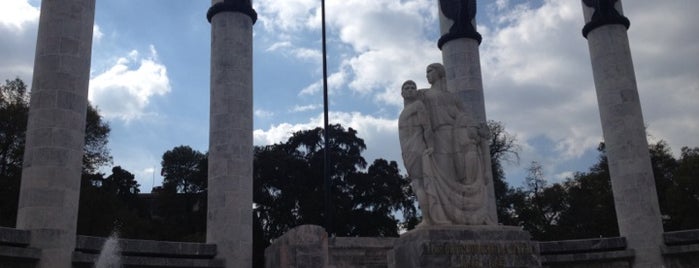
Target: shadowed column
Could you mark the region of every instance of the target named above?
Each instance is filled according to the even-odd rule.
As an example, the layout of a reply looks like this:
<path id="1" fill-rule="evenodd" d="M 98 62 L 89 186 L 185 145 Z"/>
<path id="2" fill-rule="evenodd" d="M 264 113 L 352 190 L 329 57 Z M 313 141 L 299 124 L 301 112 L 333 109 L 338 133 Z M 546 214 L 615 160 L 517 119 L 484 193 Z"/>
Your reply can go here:
<path id="1" fill-rule="evenodd" d="M 257 17 L 250 0 L 213 0 L 207 16 L 212 28 L 211 37 L 210 118 L 208 188 L 207 243 L 217 244 L 218 258 L 225 259 L 226 267 L 252 267 L 252 174 L 253 158 L 252 63 L 252 27 Z"/>
<path id="2" fill-rule="evenodd" d="M 446 71 L 447 87 L 448 91 L 454 93 L 462 102 L 464 110 L 475 121 L 479 124 L 486 124 L 486 119 L 479 51 L 479 47 L 482 37 L 476 30 L 475 24 L 476 6 L 476 0 L 439 0 L 440 27 L 442 35 L 438 41 L 438 47 L 442 50 L 443 64 Z M 497 213 L 489 151 L 486 145 L 482 158 L 486 161 L 485 168 L 487 187 L 486 209 L 489 216 L 497 223 Z"/>
<path id="3" fill-rule="evenodd" d="M 626 238 L 629 248 L 635 251 L 634 267 L 661 267 L 663 263 L 660 248 L 663 243 L 662 236 L 663 230 L 646 135 L 627 34 L 629 20 L 623 16 L 620 0 L 583 0 L 583 8 L 586 25 L 583 29 L 583 35 L 587 38 L 588 42 L 605 144 L 620 235 Z"/>
<path id="4" fill-rule="evenodd" d="M 42 1 L 32 85 L 17 221 L 17 229 L 31 230 L 31 246 L 42 250 L 42 255 L 37 267 L 71 267 L 72 257 L 75 245 L 85 126 L 95 6 L 95 0 L 66 0 L 62 1 Z"/>

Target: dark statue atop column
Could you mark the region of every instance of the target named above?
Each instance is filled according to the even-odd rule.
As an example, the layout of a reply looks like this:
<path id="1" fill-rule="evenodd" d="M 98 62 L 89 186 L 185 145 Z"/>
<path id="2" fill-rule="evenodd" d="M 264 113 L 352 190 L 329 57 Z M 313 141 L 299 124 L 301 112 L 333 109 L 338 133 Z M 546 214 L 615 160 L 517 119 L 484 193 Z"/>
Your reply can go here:
<path id="1" fill-rule="evenodd" d="M 253 9 L 251 0 L 225 0 L 222 2 L 217 3 L 210 7 L 208 11 L 206 16 L 208 21 L 210 22 L 214 15 L 220 12 L 240 12 L 245 14 L 249 16 L 252 20 L 253 24 L 257 21 L 258 16 L 255 10 Z"/>
<path id="2" fill-rule="evenodd" d="M 438 47 L 440 48 L 448 41 L 459 38 L 472 38 L 478 41 L 479 44 L 482 40 L 482 37 L 476 30 L 472 21 L 475 19 L 477 7 L 476 0 L 439 0 L 440 9 L 445 17 L 453 21 L 453 23 L 448 32 L 441 37 L 438 41 Z"/>
<path id="3" fill-rule="evenodd" d="M 628 29 L 630 25 L 630 21 L 617 10 L 615 6 L 619 0 L 582 0 L 585 5 L 594 9 L 594 12 L 590 20 L 584 27 L 582 32 L 584 37 L 587 37 L 588 33 L 593 30 L 599 27 L 604 25 L 615 24 L 619 24 L 623 25 Z"/>

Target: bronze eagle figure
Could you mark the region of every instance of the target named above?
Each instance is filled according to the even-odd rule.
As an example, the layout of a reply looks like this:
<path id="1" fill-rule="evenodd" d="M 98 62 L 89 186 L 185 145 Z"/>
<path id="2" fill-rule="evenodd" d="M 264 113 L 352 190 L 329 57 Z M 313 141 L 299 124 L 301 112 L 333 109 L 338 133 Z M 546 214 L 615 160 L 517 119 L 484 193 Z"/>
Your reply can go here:
<path id="1" fill-rule="evenodd" d="M 470 31 L 476 32 L 471 22 L 475 18 L 476 14 L 477 7 L 476 0 L 440 0 L 439 2 L 442 13 L 448 18 L 455 22 L 450 28 L 449 32 L 453 34 L 469 32 Z"/>
<path id="2" fill-rule="evenodd" d="M 473 19 L 475 18 L 477 9 L 476 0 L 439 0 L 440 9 L 443 15 L 454 22 L 446 34 L 441 37 L 438 43 L 440 50 L 443 44 L 450 40 L 464 37 L 476 39 L 480 44 L 482 37 L 476 30 L 472 23 Z"/>

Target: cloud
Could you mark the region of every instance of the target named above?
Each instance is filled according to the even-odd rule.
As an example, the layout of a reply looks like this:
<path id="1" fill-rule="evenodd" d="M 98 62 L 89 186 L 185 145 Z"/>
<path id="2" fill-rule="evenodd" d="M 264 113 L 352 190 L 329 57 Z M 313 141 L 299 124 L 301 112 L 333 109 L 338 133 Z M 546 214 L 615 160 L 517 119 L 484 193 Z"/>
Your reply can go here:
<path id="1" fill-rule="evenodd" d="M 39 17 L 39 8 L 32 6 L 27 0 L 3 0 L 0 4 L 0 25 L 19 31 L 23 31 L 37 22 Z"/>
<path id="2" fill-rule="evenodd" d="M 345 83 L 348 75 L 347 72 L 348 70 L 345 68 L 341 68 L 341 70 L 337 72 L 333 73 L 329 75 L 327 80 L 328 86 L 328 95 L 332 94 L 339 90 Z M 323 80 L 319 80 L 302 89 L 299 93 L 299 95 L 314 95 L 322 92 L 323 88 Z"/>
<path id="3" fill-rule="evenodd" d="M 133 50 L 126 56 L 118 58 L 114 64 L 107 70 L 94 76 L 90 81 L 90 91 L 89 98 L 91 102 L 99 107 L 102 115 L 109 119 L 116 118 L 127 122 L 131 120 L 138 119 L 147 114 L 147 109 L 151 98 L 155 96 L 162 96 L 170 92 L 171 88 L 166 66 L 158 61 L 156 48 L 151 45 L 148 57 L 141 57 L 137 50 Z"/>
<path id="4" fill-rule="evenodd" d="M 546 1 L 543 5 L 537 8 L 521 6 L 504 7 L 504 2 L 496 3 L 498 9 L 503 9 L 498 24 L 483 27 L 484 41 L 481 47 L 481 56 L 488 117 L 505 123 L 511 132 L 516 133 L 526 143 L 535 138 L 544 137 L 552 141 L 556 154 L 566 159 L 580 157 L 585 151 L 595 147 L 601 140 L 601 134 L 586 44 L 579 31 L 582 15 L 579 2 L 569 1 Z"/>
<path id="5" fill-rule="evenodd" d="M 383 158 L 389 160 L 402 161 L 400 158 L 400 149 L 398 138 L 397 119 L 384 118 L 365 115 L 358 112 L 331 112 L 329 115 L 330 124 L 340 124 L 346 128 L 352 128 L 357 130 L 359 137 L 365 140 L 367 149 L 363 155 L 368 162 L 378 158 Z M 312 129 L 323 125 L 323 113 L 311 118 L 306 122 L 293 124 L 291 123 L 282 123 L 270 126 L 268 129 L 258 129 L 254 130 L 254 145 L 269 145 L 284 142 L 295 132 L 302 130 Z"/>
<path id="6" fill-rule="evenodd" d="M 322 105 L 319 105 L 311 104 L 309 105 L 304 105 L 302 106 L 296 105 L 289 111 L 292 112 L 302 112 L 316 110 L 322 108 Z"/>
<path id="7" fill-rule="evenodd" d="M 330 83 L 337 83 L 337 87 L 330 85 L 331 89 L 346 89 L 365 96 L 380 92 L 373 100 L 380 103 L 399 107 L 403 104 L 397 89 L 404 80 L 413 79 L 424 83 L 424 69 L 428 64 L 439 60 L 440 56 L 434 41 L 424 36 L 426 29 L 435 28 L 436 12 L 434 1 L 423 0 L 401 1 L 378 0 L 376 1 L 332 1 L 327 3 L 327 20 L 329 36 L 328 46 L 343 52 L 330 55 L 338 64 L 339 70 L 330 77 Z M 264 23 L 265 30 L 279 37 L 268 50 L 287 49 L 297 58 L 317 59 L 320 63 L 321 56 L 318 50 L 304 50 L 294 47 L 288 39 L 320 28 L 319 7 L 318 2 L 299 0 L 290 1 L 260 1 L 257 12 L 269 22 Z M 301 90 L 300 95 L 309 95 L 318 94 L 322 89 L 322 82 L 318 81 Z M 343 53 L 348 48 L 352 53 Z"/>
<path id="8" fill-rule="evenodd" d="M 254 2 L 254 7 L 259 15 L 259 19 L 265 29 L 270 32 L 277 31 L 289 31 L 300 30 L 307 26 L 310 17 L 311 19 L 315 9 L 320 8 L 320 2 L 313 0 L 287 0 L 283 1 L 273 0 L 259 0 Z"/>
<path id="9" fill-rule="evenodd" d="M 273 112 L 261 109 L 257 109 L 254 111 L 254 115 L 257 117 L 262 118 L 268 118 L 273 116 L 274 114 Z"/>
<path id="10" fill-rule="evenodd" d="M 275 43 L 268 47 L 265 51 L 270 52 L 280 52 L 284 55 L 293 57 L 300 60 L 303 60 L 315 63 L 320 63 L 322 60 L 322 53 L 320 50 L 294 46 L 290 41 L 281 41 Z"/>
<path id="11" fill-rule="evenodd" d="M 100 25 L 94 24 L 93 29 L 93 42 L 96 43 L 100 41 L 104 35 L 99 26 Z"/>
<path id="12" fill-rule="evenodd" d="M 25 0 L 4 0 L 0 2 L 0 37 L 0 60 L 0 80 L 11 79 L 18 77 L 30 85 L 33 69 L 33 59 L 35 51 L 39 16 L 39 8 L 33 6 Z"/>

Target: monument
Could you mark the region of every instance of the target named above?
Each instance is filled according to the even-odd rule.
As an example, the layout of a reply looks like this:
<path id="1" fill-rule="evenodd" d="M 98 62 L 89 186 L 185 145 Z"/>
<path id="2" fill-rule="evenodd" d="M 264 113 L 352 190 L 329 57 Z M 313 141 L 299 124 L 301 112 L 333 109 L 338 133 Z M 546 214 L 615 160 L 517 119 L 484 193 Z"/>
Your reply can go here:
<path id="1" fill-rule="evenodd" d="M 481 37 L 475 29 L 476 0 L 441 0 L 439 4 L 442 35 L 438 42 L 445 64 L 435 63 L 429 65 L 426 70 L 426 78 L 430 84 L 429 88 L 419 90 L 412 80 L 405 81 L 401 89 L 405 107 L 399 117 L 399 136 L 404 164 L 422 212 L 422 221 L 416 228 L 402 235 L 395 242 L 389 261 L 389 267 L 541 267 L 538 257 L 538 246 L 530 241 L 530 235 L 518 227 L 498 225 L 488 143 L 489 133 L 486 123 L 482 82 L 478 52 Z"/>

